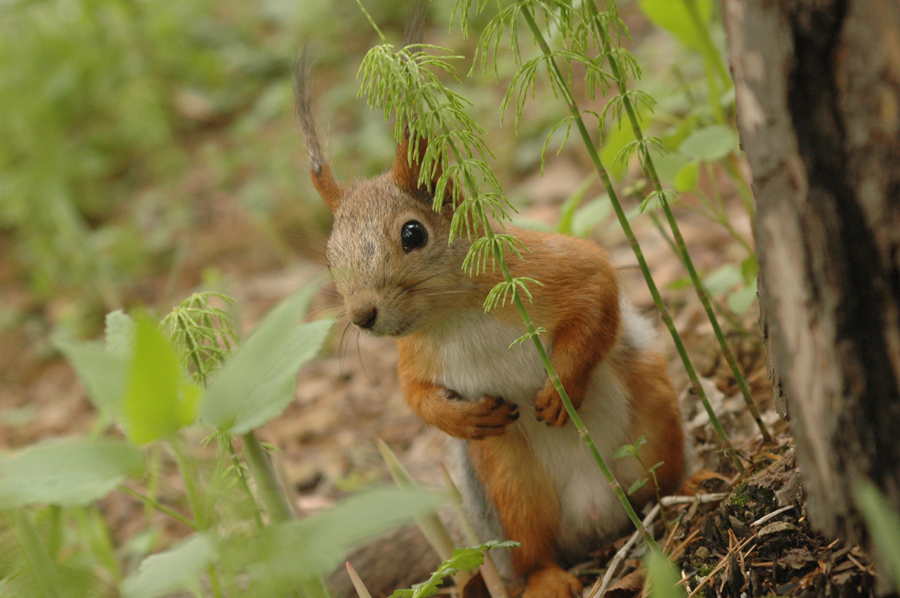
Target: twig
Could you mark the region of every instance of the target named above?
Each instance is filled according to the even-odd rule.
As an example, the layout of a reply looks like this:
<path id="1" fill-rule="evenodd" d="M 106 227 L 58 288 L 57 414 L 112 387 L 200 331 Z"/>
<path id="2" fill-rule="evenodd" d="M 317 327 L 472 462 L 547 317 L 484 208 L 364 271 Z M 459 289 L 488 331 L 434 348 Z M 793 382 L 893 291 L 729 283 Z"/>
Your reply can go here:
<path id="1" fill-rule="evenodd" d="M 360 598 L 371 598 L 371 595 L 364 583 L 356 571 L 352 566 L 348 560 L 345 564 L 348 574 L 355 589 L 359 597 Z"/>
<path id="2" fill-rule="evenodd" d="M 765 523 L 779 515 L 785 512 L 794 508 L 794 505 L 788 505 L 770 513 L 766 515 L 751 523 L 751 527 L 761 525 Z"/>
<path id="3" fill-rule="evenodd" d="M 681 504 L 699 503 L 704 504 L 712 502 L 716 502 L 726 499 L 729 493 L 709 493 L 692 496 L 666 496 L 661 499 L 661 504 L 664 506 L 669 506 Z"/>
<path id="4" fill-rule="evenodd" d="M 606 572 L 602 580 L 599 584 L 595 584 L 587 598 L 594 598 L 597 596 L 603 596 L 614 574 L 619 566 L 640 537 L 640 533 L 635 531 L 626 543 L 619 550 L 609 562 Z M 649 525 L 652 521 L 660 512 L 660 507 L 657 503 L 643 521 L 645 527 Z"/>
<path id="5" fill-rule="evenodd" d="M 714 575 L 722 569 L 727 564 L 728 554 L 725 554 L 717 565 L 686 598 L 693 598 L 706 583 L 713 579 Z M 737 551 L 741 550 L 748 543 L 757 537 L 755 535 L 748 538 L 735 548 Z M 687 583 L 687 577 L 684 581 L 679 583 Z M 731 550 L 729 550 L 729 554 L 731 554 Z"/>

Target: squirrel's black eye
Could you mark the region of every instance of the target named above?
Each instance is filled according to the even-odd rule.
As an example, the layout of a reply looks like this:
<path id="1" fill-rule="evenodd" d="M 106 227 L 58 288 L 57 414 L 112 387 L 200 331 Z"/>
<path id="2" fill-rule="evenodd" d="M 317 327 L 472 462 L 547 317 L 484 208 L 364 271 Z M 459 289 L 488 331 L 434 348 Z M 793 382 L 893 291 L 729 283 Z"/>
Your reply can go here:
<path id="1" fill-rule="evenodd" d="M 427 243 L 428 237 L 426 228 L 419 221 L 409 221 L 402 226 L 401 233 L 401 239 L 403 250 L 409 252 L 415 249 L 423 247 Z"/>

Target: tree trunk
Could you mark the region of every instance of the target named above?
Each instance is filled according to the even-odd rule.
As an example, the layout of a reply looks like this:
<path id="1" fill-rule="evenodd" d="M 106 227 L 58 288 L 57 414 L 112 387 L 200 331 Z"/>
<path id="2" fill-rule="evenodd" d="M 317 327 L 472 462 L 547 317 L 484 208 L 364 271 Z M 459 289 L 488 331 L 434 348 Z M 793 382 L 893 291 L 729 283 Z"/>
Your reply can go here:
<path id="1" fill-rule="evenodd" d="M 866 544 L 868 539 L 851 491 L 862 477 L 872 480 L 900 512 L 900 212 L 900 3 L 896 0 L 725 0 L 725 14 L 742 145 L 751 165 L 757 202 L 756 238 L 760 264 L 760 299 L 772 367 L 787 401 L 812 523 L 824 532 Z"/>

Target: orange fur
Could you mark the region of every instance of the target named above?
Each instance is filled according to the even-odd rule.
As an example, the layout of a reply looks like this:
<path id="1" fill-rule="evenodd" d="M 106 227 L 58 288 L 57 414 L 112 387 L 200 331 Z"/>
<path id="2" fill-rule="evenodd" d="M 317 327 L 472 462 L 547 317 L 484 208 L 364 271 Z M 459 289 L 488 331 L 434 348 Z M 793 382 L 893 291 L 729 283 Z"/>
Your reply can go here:
<path id="1" fill-rule="evenodd" d="M 518 575 L 525 576 L 532 572 L 555 564 L 557 547 L 555 541 L 558 525 L 559 502 L 548 474 L 544 468 L 536 459 L 524 435 L 519 430 L 509 430 L 507 434 L 469 443 L 470 458 L 492 502 L 497 505 L 500 518 L 510 539 L 520 542 L 522 546 L 513 553 L 513 566 Z"/>
<path id="2" fill-rule="evenodd" d="M 311 168 L 311 178 L 314 186 L 326 205 L 330 211 L 334 212 L 341 200 L 344 194 L 343 188 L 335 179 L 328 164 L 321 164 L 318 173 L 315 167 Z"/>
<path id="3" fill-rule="evenodd" d="M 632 435 L 635 439 L 644 436 L 648 442 L 640 449 L 641 458 L 648 467 L 660 462 L 664 463 L 655 471 L 660 493 L 667 494 L 676 491 L 683 480 L 685 471 L 684 440 L 676 393 L 667 373 L 667 362 L 659 355 L 652 352 L 627 356 L 622 368 L 627 375 L 626 382 L 632 392 Z M 634 497 L 635 502 L 645 502 L 652 497 L 653 492 L 649 485 Z"/>

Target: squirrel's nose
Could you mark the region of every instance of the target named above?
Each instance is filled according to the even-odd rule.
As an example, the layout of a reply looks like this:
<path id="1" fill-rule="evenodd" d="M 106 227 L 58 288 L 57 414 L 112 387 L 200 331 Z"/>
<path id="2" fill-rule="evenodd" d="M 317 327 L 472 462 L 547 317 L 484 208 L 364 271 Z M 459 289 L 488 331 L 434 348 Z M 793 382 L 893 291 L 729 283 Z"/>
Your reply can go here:
<path id="1" fill-rule="evenodd" d="M 355 313 L 351 314 L 350 318 L 352 323 L 362 329 L 371 329 L 376 322 L 378 313 L 376 307 L 369 307 L 371 308 L 361 310 Z"/>

